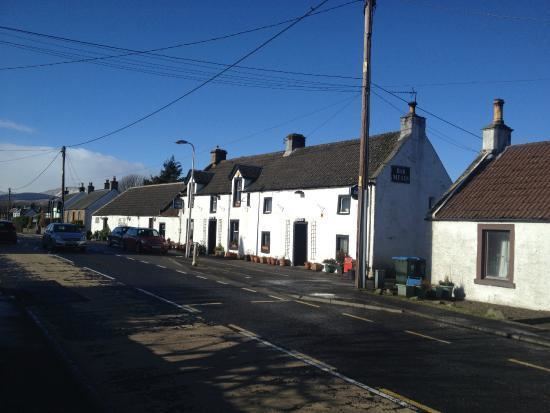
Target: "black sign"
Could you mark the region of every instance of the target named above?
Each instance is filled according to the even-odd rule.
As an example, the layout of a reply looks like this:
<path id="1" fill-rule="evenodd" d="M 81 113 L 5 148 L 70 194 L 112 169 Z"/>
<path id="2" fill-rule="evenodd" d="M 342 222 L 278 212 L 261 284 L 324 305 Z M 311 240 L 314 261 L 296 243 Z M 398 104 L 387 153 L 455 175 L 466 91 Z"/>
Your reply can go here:
<path id="1" fill-rule="evenodd" d="M 399 166 L 393 166 L 392 164 L 391 171 L 391 180 L 394 182 L 410 184 L 410 169 L 409 167 Z"/>
<path id="2" fill-rule="evenodd" d="M 182 209 L 183 207 L 183 200 L 180 198 L 175 198 L 173 201 L 173 208 L 176 209 Z"/>
<path id="3" fill-rule="evenodd" d="M 352 199 L 356 200 L 358 199 L 358 195 L 359 189 L 358 185 L 355 185 L 350 188 L 350 194 L 352 198 Z"/>

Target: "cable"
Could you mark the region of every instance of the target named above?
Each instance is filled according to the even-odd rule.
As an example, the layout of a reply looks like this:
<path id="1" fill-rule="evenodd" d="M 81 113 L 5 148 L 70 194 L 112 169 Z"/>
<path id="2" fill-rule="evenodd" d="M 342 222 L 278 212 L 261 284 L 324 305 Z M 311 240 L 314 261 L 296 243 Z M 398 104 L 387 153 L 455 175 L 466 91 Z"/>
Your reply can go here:
<path id="1" fill-rule="evenodd" d="M 17 191 L 25 188 L 31 185 L 32 184 L 43 175 L 46 171 L 52 165 L 59 155 L 60 151 L 59 153 L 58 151 L 56 155 L 49 164 L 32 180 L 28 183 L 22 186 L 15 188 L 11 189 Z"/>
<path id="2" fill-rule="evenodd" d="M 313 7 L 304 15 L 291 23 L 280 31 L 240 58 L 236 60 L 233 64 L 225 68 L 207 80 L 198 85 L 179 97 L 169 102 L 161 107 L 146 115 L 141 117 L 134 121 L 110 132 L 95 138 L 89 139 L 76 144 L 68 145 L 68 147 L 73 147 L 82 145 L 106 138 L 131 127 L 153 116 L 169 107 L 198 90 L 205 86 L 229 70 L 234 66 L 243 61 L 261 49 L 274 40 L 293 27 L 329 0 L 323 0 L 318 6 Z"/>
<path id="3" fill-rule="evenodd" d="M 328 123 L 337 116 L 343 111 L 360 96 L 361 96 L 361 93 L 357 93 L 359 94 L 354 95 L 351 99 L 335 112 L 329 117 L 316 127 L 307 133 L 307 137 L 311 138 L 316 131 L 320 129 Z"/>
<path id="4" fill-rule="evenodd" d="M 75 186 L 78 186 L 82 181 L 79 176 L 75 169 L 68 152 L 66 152 L 66 160 L 68 165 L 68 169 L 71 173 L 71 175 L 73 175 L 73 181 L 75 184 Z M 76 178 L 76 180 L 75 182 L 74 178 Z"/>
<path id="5" fill-rule="evenodd" d="M 49 149 L 0 149 L 0 152 L 50 152 L 53 150 Z"/>
<path id="6" fill-rule="evenodd" d="M 164 47 L 141 51 L 128 49 L 97 43 L 78 40 L 57 36 L 49 35 L 21 29 L 5 26 L 0 26 L 0 29 L 11 31 L 63 41 L 98 47 L 130 52 L 123 54 L 99 57 L 70 61 L 58 62 L 35 65 L 20 66 L 16 67 L 0 68 L 0 70 L 8 70 L 32 68 L 37 67 L 52 66 L 62 64 L 79 63 L 112 58 L 143 54 L 151 54 L 154 52 L 161 51 L 227 39 L 233 37 L 258 31 L 276 27 L 289 23 L 295 24 L 305 18 L 324 13 L 356 3 L 364 1 L 362 0 L 353 0 L 346 3 L 323 10 L 315 12 L 309 13 L 305 16 L 291 19 L 250 29 L 206 39 Z M 319 7 L 314 7 L 315 10 Z"/>
<path id="7" fill-rule="evenodd" d="M 52 149 L 54 150 L 50 150 L 47 152 L 31 155 L 21 157 L 17 158 L 8 159 L 4 160 L 0 160 L 0 163 L 4 163 L 16 161 L 29 158 L 41 156 L 45 155 L 49 153 L 52 153 L 59 150 L 60 149 Z"/>

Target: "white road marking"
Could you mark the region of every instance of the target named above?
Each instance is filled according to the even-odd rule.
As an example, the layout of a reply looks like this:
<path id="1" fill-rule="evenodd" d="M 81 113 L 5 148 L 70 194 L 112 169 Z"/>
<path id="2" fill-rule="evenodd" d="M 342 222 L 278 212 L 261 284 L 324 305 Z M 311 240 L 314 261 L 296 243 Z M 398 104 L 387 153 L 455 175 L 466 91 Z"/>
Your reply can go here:
<path id="1" fill-rule="evenodd" d="M 240 289 L 254 293 L 257 293 L 257 291 L 255 290 L 243 287 Z"/>
<path id="2" fill-rule="evenodd" d="M 161 265 L 156 264 L 158 265 L 155 265 L 160 268 L 165 269 L 168 267 Z"/>
<path id="3" fill-rule="evenodd" d="M 342 313 L 342 315 L 356 319 L 361 320 L 367 322 L 373 323 L 375 321 L 365 318 L 361 317 L 346 313 Z"/>
<path id="4" fill-rule="evenodd" d="M 508 361 L 513 363 L 529 367 L 550 373 L 550 368 L 548 368 L 530 363 L 526 362 L 511 358 L 512 359 L 508 359 Z"/>
<path id="5" fill-rule="evenodd" d="M 191 307 L 200 306 L 208 306 L 223 305 L 223 303 L 221 302 L 212 302 L 208 303 L 200 303 L 186 304 Z"/>
<path id="6" fill-rule="evenodd" d="M 72 265 L 74 265 L 74 262 L 70 260 L 65 258 L 58 255 L 52 254 L 52 256 L 56 257 Z"/>
<path id="7" fill-rule="evenodd" d="M 227 282 L 219 281 L 215 281 L 218 283 L 224 285 L 228 285 L 228 283 Z"/>
<path id="8" fill-rule="evenodd" d="M 313 304 L 306 302 L 298 300 L 294 300 L 295 302 L 309 306 L 317 308 L 321 307 L 318 305 Z"/>
<path id="9" fill-rule="evenodd" d="M 182 274 L 187 275 L 187 272 L 180 270 L 176 270 L 177 272 Z"/>
<path id="10" fill-rule="evenodd" d="M 125 257 L 129 260 L 136 261 L 134 258 L 126 256 L 128 257 Z"/>
<path id="11" fill-rule="evenodd" d="M 313 358 L 306 356 L 302 353 L 290 351 L 263 339 L 259 336 L 251 332 L 233 324 L 229 324 L 228 326 L 238 331 L 243 335 L 264 345 L 301 361 L 306 364 L 317 368 L 333 376 L 341 379 L 346 382 L 368 391 L 398 404 L 403 407 L 412 408 L 411 404 L 392 395 L 357 381 L 336 371 L 336 369 L 332 368 L 324 363 L 318 363 Z"/>
<path id="12" fill-rule="evenodd" d="M 145 264 L 149 264 L 149 262 L 145 261 L 140 261 L 140 262 Z"/>
<path id="13" fill-rule="evenodd" d="M 196 278 L 205 279 L 207 280 L 209 278 L 206 277 L 197 275 Z"/>
<path id="14" fill-rule="evenodd" d="M 250 276 L 245 276 L 245 278 L 249 279 L 253 277 Z"/>
<path id="15" fill-rule="evenodd" d="M 111 280 L 115 280 L 117 279 L 113 277 L 100 272 L 96 270 L 92 269 L 88 267 L 83 267 L 84 270 L 88 270 L 106 278 Z"/>
<path id="16" fill-rule="evenodd" d="M 135 291 L 136 290 L 161 301 L 174 306 L 180 309 L 187 311 L 191 313 L 196 313 L 200 312 L 199 310 L 195 309 L 190 306 L 186 305 L 180 305 L 170 300 L 164 298 L 148 291 L 137 287 L 135 287 Z"/>
<path id="17" fill-rule="evenodd" d="M 115 254 L 115 256 L 120 257 L 124 257 L 124 256 L 119 254 Z"/>
<path id="18" fill-rule="evenodd" d="M 451 344 L 451 342 L 444 340 L 436 338 L 409 330 L 405 330 L 406 333 L 424 338 L 432 340 L 446 344 Z"/>
<path id="19" fill-rule="evenodd" d="M 283 301 L 287 301 L 285 299 L 272 295 L 270 295 L 268 296 L 277 300 Z"/>
<path id="20" fill-rule="evenodd" d="M 254 300 L 256 301 L 251 301 L 252 304 L 261 303 L 281 303 L 281 301 L 275 300 Z"/>

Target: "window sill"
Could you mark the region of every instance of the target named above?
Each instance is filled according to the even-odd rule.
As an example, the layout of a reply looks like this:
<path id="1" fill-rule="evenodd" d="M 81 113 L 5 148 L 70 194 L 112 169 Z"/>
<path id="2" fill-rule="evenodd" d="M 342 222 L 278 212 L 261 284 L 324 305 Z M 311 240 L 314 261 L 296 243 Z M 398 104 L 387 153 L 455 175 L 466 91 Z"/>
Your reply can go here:
<path id="1" fill-rule="evenodd" d="M 348 212 L 339 212 L 341 211 L 337 212 L 337 215 L 350 215 L 350 214 L 349 210 Z"/>
<path id="2" fill-rule="evenodd" d="M 505 288 L 508 288 L 515 289 L 516 287 L 514 282 L 507 280 L 489 279 L 490 278 L 479 279 L 477 278 L 473 280 L 475 284 Z"/>

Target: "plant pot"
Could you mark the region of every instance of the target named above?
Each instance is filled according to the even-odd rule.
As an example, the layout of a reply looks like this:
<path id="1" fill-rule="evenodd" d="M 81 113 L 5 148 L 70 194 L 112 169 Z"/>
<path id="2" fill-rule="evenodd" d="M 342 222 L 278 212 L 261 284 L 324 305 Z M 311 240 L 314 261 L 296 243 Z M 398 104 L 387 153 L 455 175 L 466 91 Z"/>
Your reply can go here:
<path id="1" fill-rule="evenodd" d="M 279 265 L 282 266 L 288 266 L 289 264 L 289 260 L 284 259 L 280 259 L 279 261 Z"/>
<path id="2" fill-rule="evenodd" d="M 311 269 L 311 263 L 309 262 L 305 262 L 304 264 L 304 268 L 307 270 Z"/>
<path id="3" fill-rule="evenodd" d="M 251 259 L 250 255 L 245 255 L 244 258 L 245 261 L 251 261 Z"/>
<path id="4" fill-rule="evenodd" d="M 264 256 L 260 256 L 262 257 L 259 257 L 260 263 L 265 264 L 268 262 L 267 259 L 268 258 Z"/>
<path id="5" fill-rule="evenodd" d="M 321 271 L 323 269 L 323 265 L 318 263 L 312 263 L 311 266 L 311 270 L 315 271 L 318 272 L 316 271 Z"/>
<path id="6" fill-rule="evenodd" d="M 454 288 L 454 286 L 440 285 L 436 286 L 436 298 L 441 299 L 446 299 L 450 300 L 452 297 L 452 292 Z"/>

